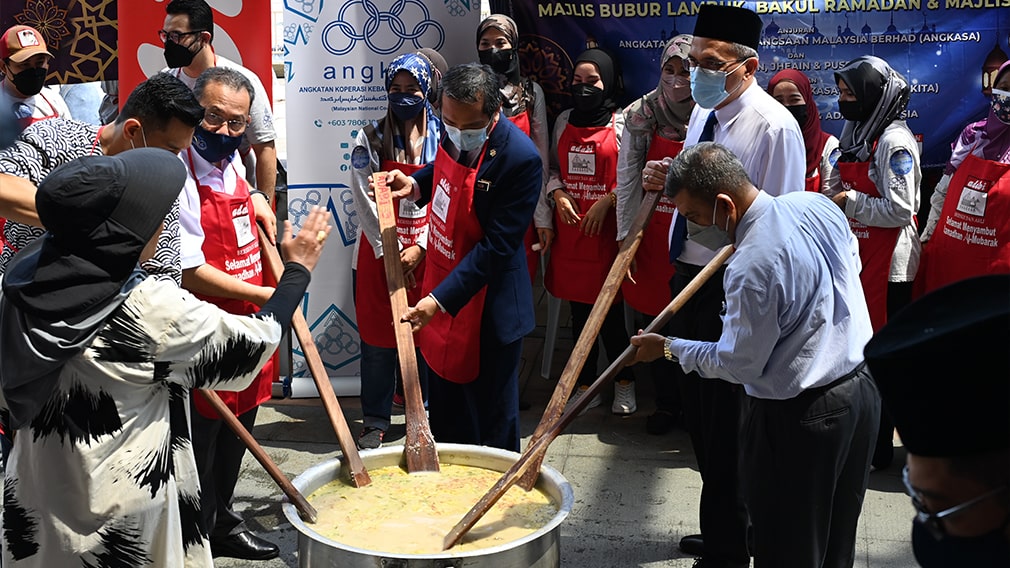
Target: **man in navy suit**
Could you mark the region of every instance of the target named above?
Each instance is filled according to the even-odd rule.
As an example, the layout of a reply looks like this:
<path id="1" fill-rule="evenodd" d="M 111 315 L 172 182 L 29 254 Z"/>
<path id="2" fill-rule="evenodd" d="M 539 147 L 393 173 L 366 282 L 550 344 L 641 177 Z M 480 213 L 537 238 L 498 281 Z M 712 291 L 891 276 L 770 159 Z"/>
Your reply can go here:
<path id="1" fill-rule="evenodd" d="M 535 325 L 531 287 L 522 248 L 524 234 L 530 224 L 542 186 L 542 161 L 531 139 L 502 115 L 497 75 L 488 66 L 465 64 L 451 68 L 440 83 L 442 118 L 446 133 L 435 161 L 409 177 L 395 169 L 386 177 L 395 198 L 406 197 L 420 204 L 430 203 L 429 240 L 422 292 L 428 293 L 403 316 L 418 334 L 418 343 L 433 373 L 429 380 L 429 410 L 432 432 L 437 441 L 484 445 L 516 451 L 520 449 L 518 379 L 522 339 Z"/>

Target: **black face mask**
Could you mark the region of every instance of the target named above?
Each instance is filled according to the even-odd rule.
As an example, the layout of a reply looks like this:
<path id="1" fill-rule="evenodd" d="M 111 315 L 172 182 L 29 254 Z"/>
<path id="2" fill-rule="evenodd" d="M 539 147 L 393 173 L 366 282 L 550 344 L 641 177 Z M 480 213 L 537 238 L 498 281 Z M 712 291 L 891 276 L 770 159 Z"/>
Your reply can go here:
<path id="1" fill-rule="evenodd" d="M 839 101 L 839 110 L 841 114 L 846 120 L 854 122 L 864 122 L 869 118 L 870 112 L 864 109 L 860 101 Z"/>
<path id="2" fill-rule="evenodd" d="M 804 126 L 808 118 L 807 107 L 805 103 L 800 105 L 796 105 L 786 106 L 785 108 L 794 116 L 801 127 Z"/>
<path id="3" fill-rule="evenodd" d="M 27 97 L 33 96 L 39 93 L 43 88 L 48 70 L 39 66 L 38 68 L 29 68 L 13 76 L 12 81 L 13 85 L 19 92 Z"/>
<path id="4" fill-rule="evenodd" d="M 166 63 L 169 68 L 180 68 L 189 66 L 192 62 L 197 52 L 189 48 L 170 40 L 165 42 L 164 55 Z"/>
<path id="5" fill-rule="evenodd" d="M 946 568 L 953 567 L 990 568 L 1005 567 L 1010 559 L 1010 544 L 1005 533 L 1006 524 L 984 535 L 973 537 L 961 537 L 945 536 L 940 540 L 936 540 L 925 526 L 917 521 L 913 521 L 912 544 L 915 557 L 920 566 L 924 568 Z"/>
<path id="6" fill-rule="evenodd" d="M 518 73 L 519 69 L 518 60 L 515 50 L 510 48 L 505 49 L 492 48 L 478 51 L 478 55 L 480 63 L 490 66 L 497 74 L 507 76 L 510 81 L 514 82 L 518 81 Z"/>
<path id="7" fill-rule="evenodd" d="M 580 112 L 587 112 L 595 110 L 599 108 L 603 105 L 605 99 L 603 90 L 595 86 L 583 83 L 572 85 L 571 92 L 574 102 L 573 107 Z"/>

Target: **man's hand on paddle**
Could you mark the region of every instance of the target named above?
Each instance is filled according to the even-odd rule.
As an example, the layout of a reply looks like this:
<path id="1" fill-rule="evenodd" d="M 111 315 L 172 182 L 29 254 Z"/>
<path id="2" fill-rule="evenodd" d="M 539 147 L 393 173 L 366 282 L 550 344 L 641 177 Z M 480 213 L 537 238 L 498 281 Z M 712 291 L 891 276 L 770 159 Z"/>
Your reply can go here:
<path id="1" fill-rule="evenodd" d="M 434 315 L 439 311 L 439 307 L 433 296 L 429 295 L 423 298 L 413 307 L 409 307 L 406 313 L 402 316 L 401 321 L 411 323 L 411 328 L 412 332 L 416 332 L 429 323 Z"/>
<path id="2" fill-rule="evenodd" d="M 412 194 L 414 186 L 414 180 L 397 169 L 387 172 L 386 183 L 390 190 L 392 199 L 406 198 Z M 375 200 L 375 181 L 372 176 L 368 176 L 369 186 L 368 196 L 372 199 Z"/>
<path id="3" fill-rule="evenodd" d="M 631 345 L 638 347 L 633 360 L 630 364 L 634 364 L 640 362 L 650 362 L 664 356 L 664 346 L 667 338 L 661 335 L 654 333 L 645 333 L 640 329 L 637 335 L 630 338 Z"/>

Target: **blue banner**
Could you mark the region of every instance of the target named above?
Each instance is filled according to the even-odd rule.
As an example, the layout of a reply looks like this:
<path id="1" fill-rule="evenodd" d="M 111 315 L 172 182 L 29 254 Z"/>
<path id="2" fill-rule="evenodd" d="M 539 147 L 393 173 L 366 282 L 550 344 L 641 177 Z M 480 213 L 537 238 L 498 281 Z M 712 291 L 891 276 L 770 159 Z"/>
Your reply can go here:
<path id="1" fill-rule="evenodd" d="M 949 156 L 952 143 L 966 124 L 985 117 L 989 102 L 982 88 L 990 86 L 991 74 L 1010 54 L 1010 0 L 786 0 L 716 2 L 749 8 L 761 16 L 765 26 L 761 42 L 758 82 L 765 87 L 773 74 L 786 67 L 801 70 L 811 79 L 824 129 L 838 136 L 844 122 L 837 110 L 837 87 L 832 73 L 857 56 L 869 54 L 883 58 L 910 81 L 912 93 L 905 119 L 920 140 L 923 167 L 944 165 Z M 666 39 L 681 33 L 691 33 L 702 2 L 671 1 L 657 2 L 610 2 L 588 1 L 549 2 L 522 0 L 510 3 L 521 34 L 521 60 L 524 73 L 540 83 L 547 94 L 551 116 L 571 105 L 567 87 L 571 83 L 572 60 L 588 46 L 596 44 L 613 52 L 621 63 L 625 85 L 625 104 L 657 86 L 659 77 L 659 54 Z"/>

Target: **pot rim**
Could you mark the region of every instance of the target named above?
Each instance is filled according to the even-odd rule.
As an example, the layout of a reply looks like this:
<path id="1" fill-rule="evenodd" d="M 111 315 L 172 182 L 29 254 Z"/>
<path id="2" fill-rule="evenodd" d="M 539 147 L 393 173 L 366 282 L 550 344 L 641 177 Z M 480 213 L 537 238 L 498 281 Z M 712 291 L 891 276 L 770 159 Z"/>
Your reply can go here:
<path id="1" fill-rule="evenodd" d="M 406 554 L 360 548 L 330 539 L 316 532 L 302 520 L 293 504 L 285 498 L 282 504 L 282 511 L 287 519 L 301 535 L 331 547 L 359 554 L 394 559 L 436 560 L 441 559 L 482 557 L 520 547 L 538 539 L 555 530 L 570 513 L 574 503 L 574 495 L 570 484 L 560 472 L 546 464 L 542 464 L 537 486 L 548 481 L 559 489 L 562 501 L 557 504 L 558 512 L 543 526 L 534 532 L 515 540 L 497 546 L 481 548 L 476 550 L 455 552 L 451 549 L 440 553 L 426 554 Z M 519 453 L 492 447 L 466 444 L 436 443 L 440 458 L 442 453 L 473 453 L 475 449 L 480 454 L 516 462 L 520 457 Z M 340 472 L 345 467 L 342 456 L 324 461 L 309 468 L 292 480 L 293 485 L 304 495 L 309 480 L 314 480 L 323 474 L 334 471 Z M 403 445 L 393 445 L 372 450 L 361 451 L 361 457 L 367 462 L 368 458 L 384 457 L 388 454 L 403 454 Z"/>

